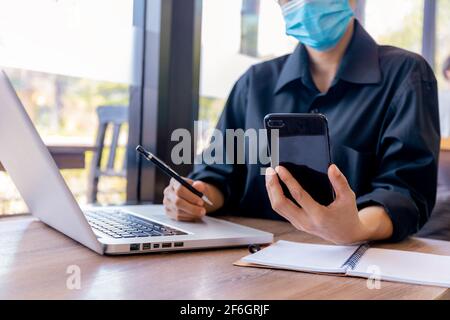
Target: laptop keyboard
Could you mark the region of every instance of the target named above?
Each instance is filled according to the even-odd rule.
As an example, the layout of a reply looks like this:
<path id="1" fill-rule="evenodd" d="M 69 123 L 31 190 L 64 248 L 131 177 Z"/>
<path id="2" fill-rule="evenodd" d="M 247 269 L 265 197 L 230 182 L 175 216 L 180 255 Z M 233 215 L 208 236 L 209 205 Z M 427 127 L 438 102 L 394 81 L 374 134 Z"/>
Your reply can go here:
<path id="1" fill-rule="evenodd" d="M 164 236 L 185 235 L 188 233 L 148 220 L 146 220 L 120 210 L 116 212 L 96 210 L 94 211 L 86 211 L 85 214 L 89 223 L 93 229 L 97 230 L 113 238 L 128 238 L 149 237 Z"/>

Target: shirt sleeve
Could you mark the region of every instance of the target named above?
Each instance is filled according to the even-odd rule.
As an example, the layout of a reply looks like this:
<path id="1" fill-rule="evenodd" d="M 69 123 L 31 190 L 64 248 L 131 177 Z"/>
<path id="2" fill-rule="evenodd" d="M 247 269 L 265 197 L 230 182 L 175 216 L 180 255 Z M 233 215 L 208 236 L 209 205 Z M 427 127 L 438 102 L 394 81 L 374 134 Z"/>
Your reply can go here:
<path id="1" fill-rule="evenodd" d="M 229 208 L 237 205 L 241 196 L 244 191 L 246 172 L 246 168 L 245 164 L 237 164 L 236 159 L 229 159 L 234 156 L 227 155 L 226 142 L 226 130 L 231 129 L 235 130 L 240 129 L 244 129 L 245 125 L 245 120 L 250 72 L 251 68 L 237 81 L 232 90 L 217 124 L 216 129 L 217 137 L 213 134 L 210 145 L 202 151 L 202 159 L 201 163 L 194 166 L 194 170 L 189 177 L 194 180 L 199 180 L 213 185 L 219 189 L 223 194 L 225 199 L 225 205 L 223 209 Z M 244 146 L 239 146 L 235 144 L 233 155 L 237 154 L 236 149 Z"/>
<path id="2" fill-rule="evenodd" d="M 390 241 L 399 241 L 416 232 L 427 220 L 435 204 L 437 181 L 438 160 L 440 144 L 440 136 L 438 102 L 437 86 L 435 78 L 427 63 L 423 62 L 418 64 L 405 80 L 398 90 L 385 117 L 377 152 L 379 163 L 378 170 L 372 184 L 372 192 L 362 196 L 357 199 L 359 209 L 373 205 L 383 206 L 393 222 L 393 234 Z"/>

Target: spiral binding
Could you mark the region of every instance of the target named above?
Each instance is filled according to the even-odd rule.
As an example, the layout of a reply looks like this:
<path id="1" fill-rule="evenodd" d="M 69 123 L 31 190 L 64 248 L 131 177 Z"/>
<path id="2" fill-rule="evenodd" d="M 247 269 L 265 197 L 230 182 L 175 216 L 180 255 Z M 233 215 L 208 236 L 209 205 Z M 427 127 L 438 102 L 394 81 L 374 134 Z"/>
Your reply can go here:
<path id="1" fill-rule="evenodd" d="M 354 269 L 358 263 L 360 259 L 369 248 L 369 245 L 367 244 L 362 244 L 350 257 L 343 265 L 342 267 L 346 269 L 349 268 Z"/>

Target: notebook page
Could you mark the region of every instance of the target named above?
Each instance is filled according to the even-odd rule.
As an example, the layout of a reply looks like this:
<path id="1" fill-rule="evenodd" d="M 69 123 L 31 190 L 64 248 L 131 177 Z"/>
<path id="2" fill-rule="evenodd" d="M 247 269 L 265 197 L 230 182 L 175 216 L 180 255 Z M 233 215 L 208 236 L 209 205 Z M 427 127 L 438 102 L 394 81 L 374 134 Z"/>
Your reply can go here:
<path id="1" fill-rule="evenodd" d="M 416 284 L 450 287 L 450 256 L 445 256 L 412 252 L 395 250 L 369 248 L 359 261 L 354 270 L 348 270 L 348 275 L 368 278 L 374 276 L 378 273 L 382 280 L 401 282 Z"/>
<path id="2" fill-rule="evenodd" d="M 270 246 L 256 253 L 246 256 L 241 260 L 245 262 L 265 266 L 299 271 L 331 273 L 345 273 L 344 264 L 358 248 L 358 246 L 345 246 L 323 245 L 300 243 L 285 241 L 280 240 Z"/>

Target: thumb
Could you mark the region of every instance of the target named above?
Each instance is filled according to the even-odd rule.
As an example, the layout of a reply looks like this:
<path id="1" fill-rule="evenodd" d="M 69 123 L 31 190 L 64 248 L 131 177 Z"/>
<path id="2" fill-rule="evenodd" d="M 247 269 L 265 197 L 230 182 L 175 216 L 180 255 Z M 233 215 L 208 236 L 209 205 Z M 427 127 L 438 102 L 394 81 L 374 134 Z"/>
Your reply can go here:
<path id="1" fill-rule="evenodd" d="M 328 172 L 328 176 L 336 194 L 336 199 L 345 199 L 350 198 L 354 199 L 355 196 L 346 178 L 342 172 L 340 171 L 336 165 L 333 164 L 329 167 Z"/>
<path id="2" fill-rule="evenodd" d="M 200 181 L 197 181 L 193 182 L 192 186 L 197 190 L 203 193 L 205 193 L 206 189 L 206 184 L 204 182 Z"/>

